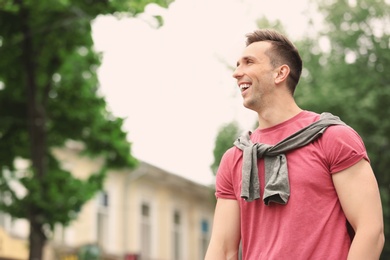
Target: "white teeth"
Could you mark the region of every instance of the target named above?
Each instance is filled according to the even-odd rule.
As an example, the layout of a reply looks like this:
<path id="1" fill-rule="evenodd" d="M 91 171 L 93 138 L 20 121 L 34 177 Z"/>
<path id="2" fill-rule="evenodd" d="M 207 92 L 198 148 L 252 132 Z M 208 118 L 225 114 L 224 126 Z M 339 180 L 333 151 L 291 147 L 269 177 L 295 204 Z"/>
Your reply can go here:
<path id="1" fill-rule="evenodd" d="M 248 84 L 241 84 L 240 87 L 241 90 L 244 90 L 250 87 L 250 85 Z"/>

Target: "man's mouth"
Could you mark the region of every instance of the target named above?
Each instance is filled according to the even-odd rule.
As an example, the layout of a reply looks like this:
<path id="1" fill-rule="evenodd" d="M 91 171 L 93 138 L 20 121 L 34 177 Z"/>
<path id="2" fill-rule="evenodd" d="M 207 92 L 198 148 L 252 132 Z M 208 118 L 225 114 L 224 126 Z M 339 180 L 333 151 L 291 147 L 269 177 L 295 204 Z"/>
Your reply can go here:
<path id="1" fill-rule="evenodd" d="M 252 85 L 249 84 L 240 84 L 239 87 L 241 91 L 245 91 L 247 89 Z"/>

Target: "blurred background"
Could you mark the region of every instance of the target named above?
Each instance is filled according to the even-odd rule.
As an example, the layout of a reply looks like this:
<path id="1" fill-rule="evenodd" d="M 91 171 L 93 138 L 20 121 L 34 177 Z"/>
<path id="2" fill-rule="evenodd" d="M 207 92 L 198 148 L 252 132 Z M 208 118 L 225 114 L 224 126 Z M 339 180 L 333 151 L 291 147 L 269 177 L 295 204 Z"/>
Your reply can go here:
<path id="1" fill-rule="evenodd" d="M 390 0 L 348 0 L 336 1 L 298 0 L 294 1 L 232 0 L 160 0 L 152 1 L 130 0 L 57 0 L 46 1 L 16 0 L 0 0 L 0 259 L 36 260 L 117 259 L 147 259 L 182 260 L 203 259 L 210 236 L 214 207 L 214 177 L 222 155 L 241 131 L 256 128 L 256 114 L 243 108 L 241 97 L 232 74 L 238 57 L 245 45 L 245 34 L 259 28 L 272 28 L 283 32 L 297 45 L 304 62 L 302 77 L 296 91 L 296 99 L 301 108 L 318 112 L 328 111 L 339 116 L 362 135 L 380 187 L 384 213 L 386 239 L 390 241 L 390 177 L 386 170 L 390 168 L 390 75 L 387 71 L 390 64 Z M 381 259 L 390 259 L 390 242 L 387 240 Z"/>

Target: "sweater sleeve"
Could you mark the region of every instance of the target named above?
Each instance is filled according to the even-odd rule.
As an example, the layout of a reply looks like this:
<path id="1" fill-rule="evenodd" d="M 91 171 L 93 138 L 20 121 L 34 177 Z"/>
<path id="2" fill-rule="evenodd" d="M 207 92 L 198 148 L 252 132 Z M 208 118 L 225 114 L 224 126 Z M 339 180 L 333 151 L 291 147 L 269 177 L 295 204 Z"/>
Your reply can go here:
<path id="1" fill-rule="evenodd" d="M 361 138 L 358 133 L 348 126 L 341 126 L 338 125 L 329 127 L 325 132 L 323 138 L 323 147 L 326 157 L 330 173 L 333 174 L 339 172 L 348 168 L 352 166 L 358 162 L 362 159 L 369 161 L 365 146 Z"/>

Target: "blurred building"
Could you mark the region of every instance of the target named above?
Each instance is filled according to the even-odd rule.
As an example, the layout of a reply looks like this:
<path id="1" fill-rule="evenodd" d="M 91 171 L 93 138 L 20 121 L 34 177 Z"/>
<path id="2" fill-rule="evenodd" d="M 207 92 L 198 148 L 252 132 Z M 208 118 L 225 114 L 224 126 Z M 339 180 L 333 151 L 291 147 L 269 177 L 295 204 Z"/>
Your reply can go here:
<path id="1" fill-rule="evenodd" d="M 10 234 L 4 230 L 4 229 L 1 225 L 0 228 L 0 260 L 24 260 L 28 258 L 28 246 L 25 239 L 15 237 L 14 234 Z M 4 220 L 5 214 L 1 216 Z"/>
<path id="2" fill-rule="evenodd" d="M 204 258 L 210 236 L 214 207 L 213 193 L 211 188 L 194 182 L 156 167 L 142 161 L 136 169 L 129 171 L 109 171 L 103 190 L 82 208 L 76 220 L 68 227 L 57 226 L 50 240 L 45 249 L 45 260 L 77 260 L 82 258 L 90 260 L 96 259 L 111 260 L 199 260 Z M 101 161 L 79 156 L 76 148 L 55 151 L 57 157 L 63 162 L 63 166 L 80 178 L 85 178 L 100 167 Z M 28 226 L 23 219 L 13 222 L 18 224 L 19 236 L 27 238 Z M 7 229 L 15 233 L 15 228 Z M 22 256 L 14 259 L 27 259 Z M 0 243 L 0 260 L 2 251 Z M 0 239 L 2 239 L 2 234 L 0 229 Z"/>

